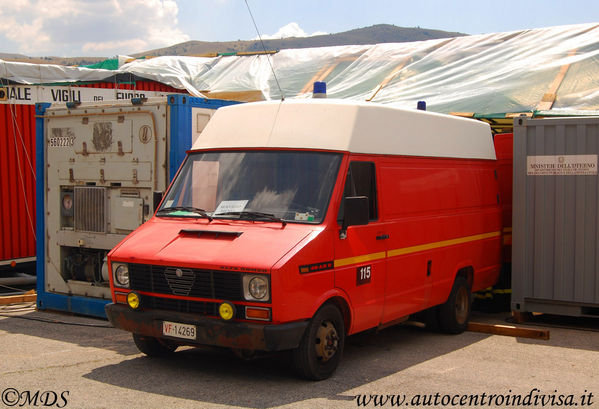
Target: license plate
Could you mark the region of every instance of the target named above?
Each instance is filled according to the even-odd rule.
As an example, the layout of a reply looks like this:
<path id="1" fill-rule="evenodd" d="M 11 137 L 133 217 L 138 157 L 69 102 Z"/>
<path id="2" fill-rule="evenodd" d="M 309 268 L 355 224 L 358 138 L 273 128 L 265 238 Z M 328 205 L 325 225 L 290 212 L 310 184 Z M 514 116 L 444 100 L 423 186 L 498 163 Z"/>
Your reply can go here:
<path id="1" fill-rule="evenodd" d="M 196 340 L 196 326 L 192 325 L 166 321 L 163 321 L 163 335 L 180 338 L 187 339 Z"/>

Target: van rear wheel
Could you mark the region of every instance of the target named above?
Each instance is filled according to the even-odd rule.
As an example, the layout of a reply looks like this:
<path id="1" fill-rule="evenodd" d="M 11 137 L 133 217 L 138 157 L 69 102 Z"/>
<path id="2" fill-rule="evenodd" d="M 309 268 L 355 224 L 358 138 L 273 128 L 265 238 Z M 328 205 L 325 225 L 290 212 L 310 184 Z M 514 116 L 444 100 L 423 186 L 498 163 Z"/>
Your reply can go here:
<path id="1" fill-rule="evenodd" d="M 447 333 L 456 334 L 462 333 L 467 329 L 470 317 L 471 297 L 470 287 L 465 277 L 457 276 L 450 294 L 449 298 L 446 303 L 439 306 L 439 324 L 442 330 Z"/>
<path id="2" fill-rule="evenodd" d="M 134 342 L 139 350 L 146 355 L 150 357 L 156 357 L 168 355 L 176 350 L 178 346 L 170 343 L 167 341 L 159 339 L 153 337 L 145 336 L 137 334 L 133 334 L 133 338 Z"/>
<path id="3" fill-rule="evenodd" d="M 330 377 L 337 367 L 341 358 L 344 346 L 345 332 L 343 316 L 337 307 L 331 304 L 326 304 L 318 310 L 305 332 L 298 348 L 293 351 L 293 359 L 294 365 L 299 374 L 307 379 L 316 380 L 322 380 Z"/>

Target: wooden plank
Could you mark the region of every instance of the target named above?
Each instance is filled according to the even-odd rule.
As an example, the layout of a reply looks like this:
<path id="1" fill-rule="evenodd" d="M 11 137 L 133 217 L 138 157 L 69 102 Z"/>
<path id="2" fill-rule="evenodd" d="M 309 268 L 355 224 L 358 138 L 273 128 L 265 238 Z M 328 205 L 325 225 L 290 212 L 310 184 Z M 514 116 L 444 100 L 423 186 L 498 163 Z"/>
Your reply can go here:
<path id="1" fill-rule="evenodd" d="M 212 99 L 218 99 L 235 101 L 242 102 L 256 102 L 265 100 L 263 93 L 259 90 L 248 90 L 246 91 L 225 91 L 219 92 L 201 91 L 207 98 Z"/>
<path id="2" fill-rule="evenodd" d="M 391 73 L 386 76 L 383 80 L 377 87 L 374 92 L 370 97 L 365 100 L 369 102 L 373 100 L 379 92 L 395 78 L 403 69 L 406 65 L 411 64 L 416 57 L 412 56 L 403 60 L 393 69 Z M 451 42 L 455 40 L 455 38 L 451 38 L 424 51 L 427 55 Z"/>
<path id="3" fill-rule="evenodd" d="M 300 94 L 307 93 L 311 90 L 314 82 L 319 81 L 323 81 L 333 70 L 339 63 L 341 61 L 335 61 L 335 62 L 324 66 L 307 82 L 300 92 Z"/>
<path id="4" fill-rule="evenodd" d="M 515 323 L 519 324 L 532 320 L 533 316 L 533 314 L 529 312 L 512 311 L 512 316 Z"/>
<path id="5" fill-rule="evenodd" d="M 383 79 L 383 80 L 378 86 L 375 91 L 370 98 L 366 99 L 366 101 L 370 102 L 377 95 L 379 91 L 383 88 L 396 77 L 399 72 L 409 63 L 412 62 L 412 58 L 407 58 L 409 59 L 404 59 L 400 64 L 396 66 L 394 70 Z"/>
<path id="6" fill-rule="evenodd" d="M 532 118 L 533 114 L 532 112 L 518 112 L 514 113 L 506 113 L 505 116 L 507 118 L 515 118 L 524 116 L 527 117 Z"/>
<path id="7" fill-rule="evenodd" d="M 491 334 L 535 339 L 547 340 L 550 338 L 550 334 L 549 330 L 544 330 L 518 327 L 507 325 L 499 325 L 480 323 L 470 322 L 468 326 L 469 331 Z"/>
<path id="8" fill-rule="evenodd" d="M 557 92 L 564 79 L 569 68 L 571 64 L 564 64 L 560 69 L 558 73 L 549 87 L 548 91 L 543 95 L 542 99 L 537 108 L 540 111 L 547 110 L 551 109 L 557 97 Z M 568 57 L 575 55 L 577 49 L 570 51 Z"/>
<path id="9" fill-rule="evenodd" d="M 0 305 L 7 305 L 20 303 L 27 302 L 36 302 L 37 296 L 34 290 L 32 290 L 22 295 L 6 296 L 0 296 Z"/>
<path id="10" fill-rule="evenodd" d="M 468 118 L 472 118 L 475 114 L 474 112 L 450 112 L 449 115 L 457 116 L 462 117 Z"/>

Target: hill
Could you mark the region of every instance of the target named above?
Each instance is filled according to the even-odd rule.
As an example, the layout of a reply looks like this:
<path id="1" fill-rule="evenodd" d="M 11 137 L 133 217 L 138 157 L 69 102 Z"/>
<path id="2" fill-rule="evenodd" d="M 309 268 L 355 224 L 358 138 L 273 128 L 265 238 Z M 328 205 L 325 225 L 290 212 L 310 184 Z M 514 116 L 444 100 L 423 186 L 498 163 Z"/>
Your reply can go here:
<path id="1" fill-rule="evenodd" d="M 387 24 L 380 24 L 368 27 L 355 29 L 340 33 L 314 36 L 310 37 L 299 37 L 268 40 L 264 40 L 264 45 L 268 51 L 276 51 L 284 49 L 292 49 L 347 45 L 359 45 L 383 43 L 408 42 L 463 36 L 468 34 L 456 32 L 451 32 L 417 27 L 413 28 L 399 27 Z M 261 43 L 257 40 L 238 41 L 218 42 L 189 41 L 164 48 L 133 54 L 133 57 L 174 55 L 183 56 L 214 55 L 220 53 L 259 52 L 263 50 Z M 71 65 L 88 65 L 103 61 L 107 57 L 31 57 L 19 54 L 0 53 L 0 59 L 20 62 Z"/>
<path id="2" fill-rule="evenodd" d="M 305 48 L 346 45 L 357 45 L 400 42 L 409 42 L 468 35 L 457 32 L 449 32 L 431 29 L 399 27 L 387 24 L 380 24 L 364 28 L 361 28 L 339 33 L 306 37 L 298 37 L 268 40 L 264 40 L 264 45 L 267 50 L 275 50 Z M 133 55 L 137 57 L 146 56 L 181 55 L 206 55 L 216 53 L 255 52 L 262 51 L 262 46 L 258 40 L 252 40 L 246 41 L 240 40 L 227 42 L 212 42 L 190 41 L 163 48 L 148 51 Z"/>

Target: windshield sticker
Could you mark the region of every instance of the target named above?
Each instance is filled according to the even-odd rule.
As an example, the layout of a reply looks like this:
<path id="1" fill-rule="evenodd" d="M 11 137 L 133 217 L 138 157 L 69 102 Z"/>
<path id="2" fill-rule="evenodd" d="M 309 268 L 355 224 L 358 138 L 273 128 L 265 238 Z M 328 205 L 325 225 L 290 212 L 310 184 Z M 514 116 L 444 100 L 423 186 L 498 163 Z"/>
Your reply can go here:
<path id="1" fill-rule="evenodd" d="M 162 207 L 166 208 L 171 207 L 174 201 L 175 200 L 168 200 L 164 203 L 166 204 Z"/>
<path id="2" fill-rule="evenodd" d="M 227 201 L 222 201 L 218 206 L 213 213 L 214 215 L 219 214 L 231 212 L 240 212 L 244 210 L 249 200 L 229 200 Z"/>
<path id="3" fill-rule="evenodd" d="M 294 220 L 297 221 L 314 221 L 314 216 L 308 212 L 304 213 L 299 213 L 297 212 L 296 211 Z"/>
<path id="4" fill-rule="evenodd" d="M 170 216 L 187 216 L 191 214 L 195 214 L 195 212 L 191 211 L 181 210 L 177 210 L 170 213 Z"/>

